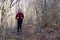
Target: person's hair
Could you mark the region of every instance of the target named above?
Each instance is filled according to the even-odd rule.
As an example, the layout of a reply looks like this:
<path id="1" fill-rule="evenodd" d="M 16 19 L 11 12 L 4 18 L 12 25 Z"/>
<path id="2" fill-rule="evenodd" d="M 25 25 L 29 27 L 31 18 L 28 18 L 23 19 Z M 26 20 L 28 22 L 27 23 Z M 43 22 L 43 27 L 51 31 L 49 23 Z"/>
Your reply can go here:
<path id="1" fill-rule="evenodd" d="M 18 11 L 23 11 L 20 9 L 18 9 Z"/>

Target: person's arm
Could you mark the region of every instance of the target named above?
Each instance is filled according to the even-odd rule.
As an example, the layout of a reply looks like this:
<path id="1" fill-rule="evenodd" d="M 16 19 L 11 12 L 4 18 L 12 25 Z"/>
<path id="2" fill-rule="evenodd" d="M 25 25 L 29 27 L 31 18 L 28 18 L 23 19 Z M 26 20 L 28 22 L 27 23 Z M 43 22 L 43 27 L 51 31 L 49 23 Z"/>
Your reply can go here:
<path id="1" fill-rule="evenodd" d="M 15 19 L 17 19 L 17 15 L 16 13 Z"/>
<path id="2" fill-rule="evenodd" d="M 18 14 L 17 12 L 15 19 L 19 19 Z"/>
<path id="3" fill-rule="evenodd" d="M 24 14 L 22 12 L 22 17 L 20 18 L 24 18 Z"/>

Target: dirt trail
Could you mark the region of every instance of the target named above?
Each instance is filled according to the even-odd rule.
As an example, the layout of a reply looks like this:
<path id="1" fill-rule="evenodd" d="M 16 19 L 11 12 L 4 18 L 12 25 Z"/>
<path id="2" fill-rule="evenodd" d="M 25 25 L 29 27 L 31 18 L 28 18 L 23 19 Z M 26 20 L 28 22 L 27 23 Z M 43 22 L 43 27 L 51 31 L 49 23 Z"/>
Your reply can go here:
<path id="1" fill-rule="evenodd" d="M 16 29 L 17 28 L 11 29 L 12 28 L 8 29 L 7 28 L 6 39 L 7 40 L 37 40 L 37 37 L 34 33 L 35 28 L 34 30 L 35 27 L 31 25 L 27 25 L 23 27 L 22 28 L 22 33 L 17 34 Z"/>

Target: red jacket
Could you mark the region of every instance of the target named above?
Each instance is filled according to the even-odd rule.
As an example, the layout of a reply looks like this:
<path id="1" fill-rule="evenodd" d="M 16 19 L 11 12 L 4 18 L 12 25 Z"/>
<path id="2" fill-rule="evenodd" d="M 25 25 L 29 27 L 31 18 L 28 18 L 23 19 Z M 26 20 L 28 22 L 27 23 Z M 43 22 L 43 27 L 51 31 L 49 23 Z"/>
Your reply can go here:
<path id="1" fill-rule="evenodd" d="M 18 13 L 17 13 L 15 18 L 18 20 L 23 20 L 24 16 L 22 12 Z"/>

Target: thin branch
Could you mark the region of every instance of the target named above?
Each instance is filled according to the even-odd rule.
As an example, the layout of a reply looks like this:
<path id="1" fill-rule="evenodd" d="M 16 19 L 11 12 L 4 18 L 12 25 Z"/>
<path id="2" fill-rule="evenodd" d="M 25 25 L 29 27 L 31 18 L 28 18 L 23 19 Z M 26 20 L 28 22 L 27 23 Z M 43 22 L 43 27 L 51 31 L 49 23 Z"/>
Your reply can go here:
<path id="1" fill-rule="evenodd" d="M 13 0 L 11 0 L 11 4 L 10 5 L 15 1 Z"/>
<path id="2" fill-rule="evenodd" d="M 10 6 L 8 11 L 7 9 L 7 12 L 19 1 L 21 0 L 17 0 L 15 3 L 11 4 L 11 6 Z"/>
<path id="3" fill-rule="evenodd" d="M 7 0 L 2 0 L 2 2 L 5 2 Z"/>
<path id="4" fill-rule="evenodd" d="M 17 0 L 15 3 L 10 6 L 10 8 L 15 5 L 18 1 L 19 1 L 21 0 Z"/>

